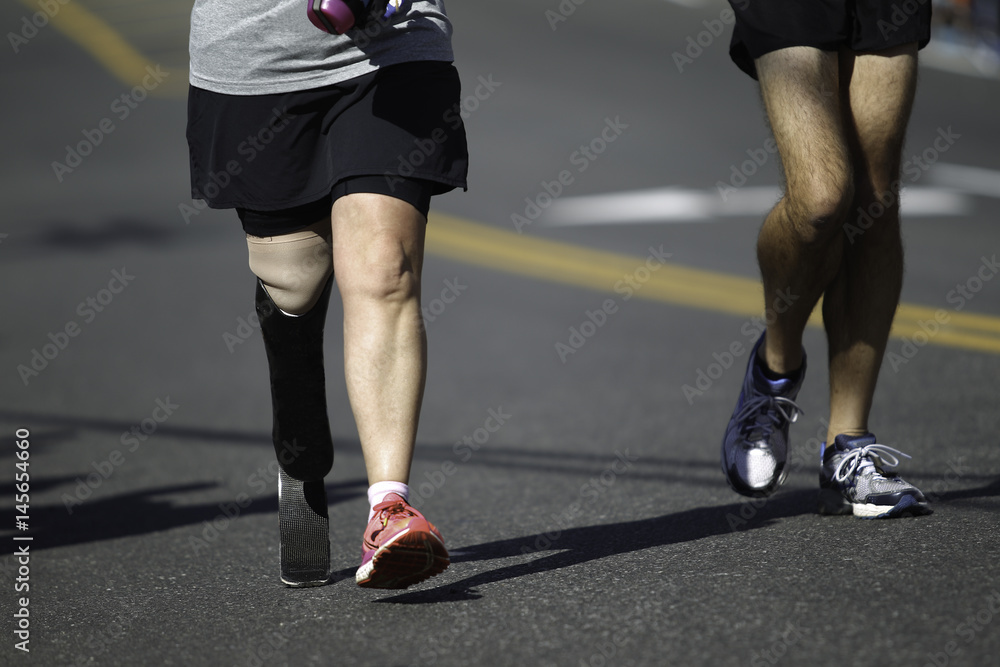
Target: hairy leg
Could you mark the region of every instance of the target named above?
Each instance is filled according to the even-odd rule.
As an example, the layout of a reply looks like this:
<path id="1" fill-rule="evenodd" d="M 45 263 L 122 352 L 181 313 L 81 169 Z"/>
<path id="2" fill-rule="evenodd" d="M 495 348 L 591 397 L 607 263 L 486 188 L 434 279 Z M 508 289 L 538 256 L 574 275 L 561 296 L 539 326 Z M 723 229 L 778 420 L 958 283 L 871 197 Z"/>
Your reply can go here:
<path id="1" fill-rule="evenodd" d="M 332 214 L 332 232 L 333 259 L 344 310 L 345 377 L 363 451 L 370 485 L 382 481 L 408 482 L 426 374 L 426 341 L 420 306 L 420 282 L 426 220 L 411 204 L 391 197 L 374 194 L 352 194 L 336 199 Z"/>
<path id="2" fill-rule="evenodd" d="M 781 373 L 793 372 L 802 365 L 802 334 L 814 307 L 840 268 L 843 240 L 840 229 L 852 198 L 852 180 L 849 154 L 843 127 L 837 54 L 808 47 L 791 47 L 767 54 L 756 61 L 764 105 L 781 157 L 785 183 L 785 195 L 766 217 L 758 239 L 757 253 L 763 281 L 768 320 L 764 359 L 771 370 Z"/>
<path id="3" fill-rule="evenodd" d="M 868 431 L 868 419 L 876 383 L 902 284 L 903 260 L 899 218 L 898 179 L 903 142 L 915 92 L 917 52 L 915 43 L 877 54 L 841 54 L 842 79 L 849 82 L 845 103 L 845 123 L 853 160 L 854 201 L 842 234 L 843 250 L 840 269 L 824 295 L 823 315 L 829 343 L 831 416 L 827 442 L 842 432 L 860 436 Z"/>

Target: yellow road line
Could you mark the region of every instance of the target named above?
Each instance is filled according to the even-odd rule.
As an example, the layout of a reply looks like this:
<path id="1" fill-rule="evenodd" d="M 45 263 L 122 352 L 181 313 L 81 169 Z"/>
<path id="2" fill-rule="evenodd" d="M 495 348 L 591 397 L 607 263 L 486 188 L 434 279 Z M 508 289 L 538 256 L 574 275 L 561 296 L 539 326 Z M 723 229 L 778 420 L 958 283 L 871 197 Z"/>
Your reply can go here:
<path id="1" fill-rule="evenodd" d="M 123 37 L 100 18 L 75 2 L 69 2 L 49 17 L 53 26 L 85 50 L 118 79 L 130 87 L 142 85 L 143 78 L 148 76 L 147 67 L 156 67 L 126 41 Z M 170 75 L 159 85 L 149 90 L 149 95 L 165 97 L 185 96 L 187 91 L 187 73 L 174 69 L 169 71 Z M 18 0 L 25 6 L 37 11 L 37 5 L 28 0 Z"/>
<path id="2" fill-rule="evenodd" d="M 961 328 L 1000 334 L 1000 318 L 986 315 L 953 311 L 948 309 L 939 309 L 946 311 L 950 323 Z M 934 317 L 935 309 L 909 304 L 901 304 L 897 312 L 897 318 L 904 317 L 924 320 Z"/>
<path id="3" fill-rule="evenodd" d="M 560 242 L 520 235 L 494 227 L 470 222 L 435 212 L 427 229 L 427 252 L 459 261 L 484 266 L 506 272 L 609 293 L 626 289 L 626 277 L 646 279 L 633 293 L 635 297 L 749 318 L 762 316 L 763 295 L 760 281 L 666 263 L 651 271 L 642 271 L 647 258 L 591 249 Z M 970 350 L 1000 353 L 1000 318 L 909 304 L 900 304 L 891 334 L 898 338 L 915 338 L 919 344 L 928 343 Z M 818 306 L 809 322 L 813 326 L 822 326 L 821 311 Z"/>

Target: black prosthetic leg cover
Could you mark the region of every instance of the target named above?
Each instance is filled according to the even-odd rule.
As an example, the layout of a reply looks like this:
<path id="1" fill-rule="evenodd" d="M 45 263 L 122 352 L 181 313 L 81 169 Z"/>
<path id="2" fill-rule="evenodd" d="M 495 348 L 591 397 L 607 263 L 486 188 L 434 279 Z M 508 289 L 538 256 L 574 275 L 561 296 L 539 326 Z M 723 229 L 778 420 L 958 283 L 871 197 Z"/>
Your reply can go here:
<path id="1" fill-rule="evenodd" d="M 273 413 L 273 442 L 280 467 L 291 477 L 300 480 L 321 480 L 331 470 L 333 462 L 333 448 L 327 408 L 323 348 L 323 333 L 332 284 L 331 277 L 318 301 L 311 310 L 301 316 L 288 316 L 280 311 L 258 280 L 256 296 L 256 310 L 259 318 L 269 366 Z"/>
<path id="2" fill-rule="evenodd" d="M 279 466 L 279 520 L 281 579 L 285 584 L 296 587 L 322 585 L 328 581 L 330 573 L 329 525 L 324 477 L 332 468 L 333 448 L 327 411 L 323 354 L 323 332 L 332 283 L 332 277 L 319 300 L 309 312 L 297 317 L 285 315 L 275 305 L 259 281 L 257 285 L 256 305 L 269 366 L 273 413 L 273 441 Z"/>

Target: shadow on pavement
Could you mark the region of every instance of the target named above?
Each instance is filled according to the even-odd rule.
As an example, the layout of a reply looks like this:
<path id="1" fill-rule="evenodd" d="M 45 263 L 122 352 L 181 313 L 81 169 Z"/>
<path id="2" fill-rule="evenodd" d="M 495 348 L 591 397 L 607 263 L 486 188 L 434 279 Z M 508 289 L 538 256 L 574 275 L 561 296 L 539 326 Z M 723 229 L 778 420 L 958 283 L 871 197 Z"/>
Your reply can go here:
<path id="1" fill-rule="evenodd" d="M 746 512 L 749 503 L 697 508 L 654 518 L 614 524 L 581 527 L 487 543 L 461 549 L 461 553 L 453 562 L 488 560 L 550 551 L 556 553 L 526 562 L 479 573 L 465 579 L 432 589 L 402 594 L 376 601 L 382 603 L 417 604 L 462 601 L 482 597 L 475 589 L 480 586 L 528 575 L 552 571 L 604 558 L 667 545 L 693 541 L 712 536 L 769 526 L 780 519 L 814 512 L 815 490 L 804 489 L 775 496 L 755 510 L 752 521 L 746 521 L 737 531 L 730 526 L 730 517 L 739 517 L 741 511 Z"/>
<path id="2" fill-rule="evenodd" d="M 996 497 L 1000 496 L 1000 478 L 996 478 L 992 482 L 982 486 L 974 488 L 949 491 L 945 491 L 938 493 L 933 491 L 925 494 L 931 503 L 940 502 L 947 502 L 959 500 L 967 500 L 981 498 Z"/>
<path id="3" fill-rule="evenodd" d="M 740 532 L 769 526 L 784 518 L 813 513 L 816 492 L 812 489 L 801 489 L 777 495 L 757 507 L 751 500 L 723 506 L 697 508 L 655 518 L 629 522 L 573 528 L 493 542 L 462 548 L 452 562 L 488 560 L 552 551 L 556 553 L 526 562 L 478 573 L 465 579 L 432 589 L 402 594 L 376 601 L 382 603 L 411 604 L 450 602 L 482 598 L 476 587 L 528 575 L 552 571 L 612 556 L 734 532 Z M 929 500 L 934 503 L 1000 496 L 1000 477 L 980 487 L 934 494 Z"/>
<path id="4" fill-rule="evenodd" d="M 182 494 L 218 488 L 216 483 L 194 483 L 143 490 L 100 499 L 87 499 L 67 505 L 32 506 L 29 524 L 33 550 L 38 550 L 141 535 L 206 522 L 213 526 L 216 535 L 239 517 L 254 514 L 278 514 L 277 493 L 249 497 L 239 505 L 234 498 L 226 501 L 180 506 L 162 496 Z M 367 480 L 355 479 L 335 484 L 326 484 L 329 506 L 366 494 Z M 14 527 L 16 517 L 14 509 L 0 511 L 0 525 Z M 213 531 L 206 527 L 196 539 L 206 540 L 202 533 Z"/>

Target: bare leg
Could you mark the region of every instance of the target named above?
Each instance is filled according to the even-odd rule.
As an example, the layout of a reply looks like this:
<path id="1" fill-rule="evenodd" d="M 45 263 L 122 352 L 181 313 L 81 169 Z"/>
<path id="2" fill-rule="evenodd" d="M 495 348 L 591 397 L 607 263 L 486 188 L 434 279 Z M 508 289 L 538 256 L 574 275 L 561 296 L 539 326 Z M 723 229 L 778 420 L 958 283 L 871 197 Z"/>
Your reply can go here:
<path id="1" fill-rule="evenodd" d="M 375 194 L 352 194 L 337 199 L 332 210 L 332 240 L 334 265 L 344 310 L 345 378 L 360 438 L 370 485 L 382 481 L 408 482 L 426 374 L 426 341 L 420 307 L 420 281 L 426 220 L 411 204 L 394 198 Z"/>
<path id="2" fill-rule="evenodd" d="M 786 189 L 783 197 L 765 219 L 758 240 L 757 253 L 764 286 L 765 307 L 773 310 L 765 341 L 765 361 L 771 370 L 780 373 L 792 373 L 802 366 L 802 333 L 815 305 L 840 268 L 844 239 L 840 228 L 852 200 L 852 181 L 848 149 L 842 121 L 837 54 L 806 47 L 792 47 L 769 53 L 757 60 L 757 68 L 765 107 L 782 161 Z"/>
<path id="3" fill-rule="evenodd" d="M 842 238 L 843 253 L 838 273 L 824 295 L 823 315 L 829 343 L 831 417 L 827 442 L 839 434 L 862 435 L 868 431 L 868 419 L 876 383 L 902 284 L 903 258 L 899 220 L 898 177 L 902 147 L 915 92 L 917 51 L 915 43 L 878 54 L 864 55 L 844 54 L 841 59 L 841 75 L 849 82 L 847 132 L 853 159 L 855 197 Z"/>

